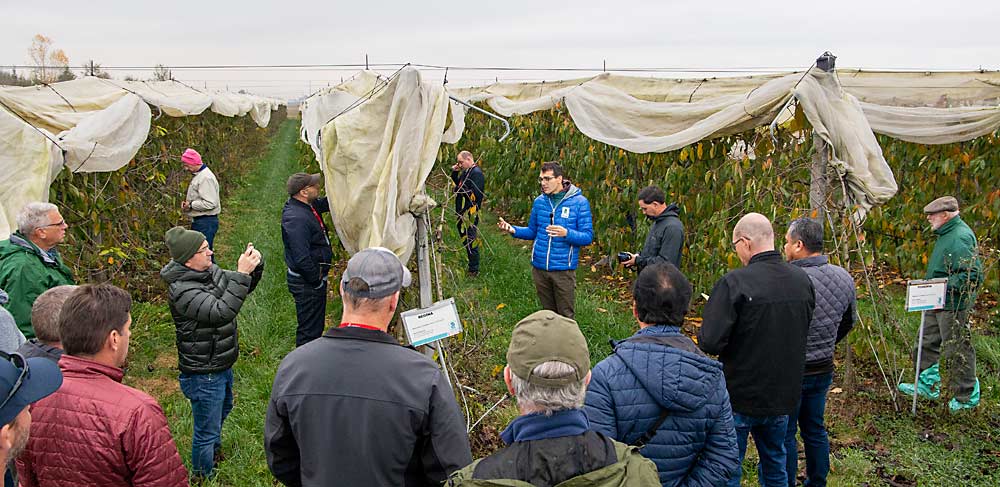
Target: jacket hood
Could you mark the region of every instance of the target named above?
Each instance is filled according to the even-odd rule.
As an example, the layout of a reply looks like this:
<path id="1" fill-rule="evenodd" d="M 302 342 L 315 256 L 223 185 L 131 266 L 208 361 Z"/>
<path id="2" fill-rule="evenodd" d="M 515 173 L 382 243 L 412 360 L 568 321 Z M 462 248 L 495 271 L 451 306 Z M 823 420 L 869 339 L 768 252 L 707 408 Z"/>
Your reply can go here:
<path id="1" fill-rule="evenodd" d="M 660 214 L 652 218 L 653 221 L 658 221 L 670 217 L 679 218 L 679 206 L 675 203 L 670 203 Z"/>
<path id="2" fill-rule="evenodd" d="M 196 271 L 183 265 L 171 260 L 161 269 L 160 274 L 161 278 L 169 284 L 182 281 L 189 281 L 206 282 L 210 281 L 213 269 L 217 265 L 213 264 L 207 271 Z"/>
<path id="3" fill-rule="evenodd" d="M 703 406 L 719 387 L 719 383 L 723 380 L 723 371 L 721 363 L 701 355 L 656 343 L 641 343 L 625 341 L 619 344 L 614 352 L 622 361 L 643 387 L 657 402 L 662 408 L 673 411 L 692 412 Z M 637 335 L 653 336 L 658 334 L 647 329 L 640 331 Z M 650 327 L 660 329 L 673 327 Z"/>
<path id="4" fill-rule="evenodd" d="M 4 245 L 0 251 L 0 257 L 3 257 L 20 252 L 30 253 L 37 256 L 42 259 L 44 263 L 51 265 L 57 264 L 56 260 L 47 252 L 43 251 L 21 234 L 17 232 L 10 234 L 9 245 Z M 56 252 L 53 247 L 51 251 Z"/>

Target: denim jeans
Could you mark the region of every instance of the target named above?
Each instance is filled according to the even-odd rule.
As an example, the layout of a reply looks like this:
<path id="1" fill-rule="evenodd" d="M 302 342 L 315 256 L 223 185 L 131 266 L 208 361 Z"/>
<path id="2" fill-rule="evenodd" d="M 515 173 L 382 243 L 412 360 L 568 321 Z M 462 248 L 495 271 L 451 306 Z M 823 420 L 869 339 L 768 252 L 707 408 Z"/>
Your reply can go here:
<path id="1" fill-rule="evenodd" d="M 205 237 L 210 249 L 214 250 L 214 239 L 219 227 L 219 219 L 217 215 L 208 215 L 204 216 L 199 216 L 192 219 L 191 229 L 202 233 Z M 212 262 L 215 263 L 214 254 L 212 257 Z"/>
<path id="2" fill-rule="evenodd" d="M 288 274 L 287 279 L 288 288 L 293 297 L 296 309 L 297 322 L 296 339 L 296 348 L 322 336 L 325 326 L 325 316 L 327 297 L 327 280 L 323 280 L 319 287 L 314 286 L 299 277 Z"/>
<path id="3" fill-rule="evenodd" d="M 826 480 L 829 470 L 829 443 L 824 421 L 827 392 L 832 383 L 833 372 L 822 374 L 804 376 L 800 403 L 796 413 L 790 415 L 785 438 L 785 447 L 787 454 L 788 486 L 795 486 L 798 463 L 796 432 L 798 428 L 803 441 L 806 460 L 806 470 L 807 478 L 804 485 L 822 487 L 826 485 Z"/>
<path id="4" fill-rule="evenodd" d="M 748 416 L 734 412 L 733 415 L 741 465 L 745 456 L 749 433 L 753 436 L 760 460 L 759 477 L 759 482 L 762 487 L 787 487 L 786 463 L 784 442 L 788 419 L 788 415 L 776 416 Z M 739 487 L 742 474 L 742 467 L 736 469 L 735 473 L 728 483 L 729 487 Z"/>
<path id="5" fill-rule="evenodd" d="M 191 401 L 193 421 L 192 462 L 192 474 L 208 477 L 214 472 L 214 453 L 221 448 L 221 433 L 223 424 L 233 405 L 233 370 L 229 369 L 223 372 L 204 374 L 181 374 L 179 378 L 182 393 Z"/>

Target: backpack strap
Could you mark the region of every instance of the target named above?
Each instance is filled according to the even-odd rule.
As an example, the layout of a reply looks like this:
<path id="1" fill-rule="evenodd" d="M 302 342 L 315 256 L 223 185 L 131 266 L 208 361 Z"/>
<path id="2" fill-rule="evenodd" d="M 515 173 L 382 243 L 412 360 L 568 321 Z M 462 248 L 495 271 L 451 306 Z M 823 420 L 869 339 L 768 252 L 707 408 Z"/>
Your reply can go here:
<path id="1" fill-rule="evenodd" d="M 658 418 L 652 426 L 639 438 L 628 444 L 641 449 L 643 447 L 654 437 L 659 428 L 665 421 L 669 415 L 669 411 L 666 409 L 662 409 Z"/>

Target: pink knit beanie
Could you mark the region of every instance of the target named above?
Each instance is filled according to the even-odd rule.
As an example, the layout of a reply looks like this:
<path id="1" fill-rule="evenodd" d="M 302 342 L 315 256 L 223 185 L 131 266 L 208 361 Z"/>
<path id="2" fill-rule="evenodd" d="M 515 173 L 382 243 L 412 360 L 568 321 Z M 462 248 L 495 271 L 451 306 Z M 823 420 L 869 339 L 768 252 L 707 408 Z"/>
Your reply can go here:
<path id="1" fill-rule="evenodd" d="M 189 148 L 186 149 L 181 158 L 181 160 L 184 164 L 192 166 L 202 166 L 202 159 L 199 153 L 193 149 Z"/>

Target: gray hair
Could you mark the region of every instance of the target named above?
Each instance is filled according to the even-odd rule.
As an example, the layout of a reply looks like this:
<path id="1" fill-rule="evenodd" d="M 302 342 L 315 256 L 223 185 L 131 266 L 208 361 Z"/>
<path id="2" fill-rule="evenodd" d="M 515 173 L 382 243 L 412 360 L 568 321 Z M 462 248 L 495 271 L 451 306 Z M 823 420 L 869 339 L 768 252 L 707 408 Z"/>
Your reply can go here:
<path id="1" fill-rule="evenodd" d="M 54 210 L 59 210 L 56 205 L 46 202 L 28 202 L 16 216 L 16 221 L 19 232 L 28 238 L 35 230 L 49 225 L 48 217 L 48 213 Z"/>
<path id="2" fill-rule="evenodd" d="M 542 413 L 549 416 L 556 412 L 563 410 L 583 408 L 586 390 L 586 379 L 575 382 L 559 387 L 548 387 L 532 384 L 519 377 L 511 370 L 511 380 L 518 406 L 525 412 Z M 555 361 L 548 361 L 540 364 L 532 370 L 532 376 L 555 379 L 575 375 L 576 371 L 574 367 L 566 363 Z"/>
<path id="3" fill-rule="evenodd" d="M 47 290 L 36 298 L 31 309 L 31 323 L 38 340 L 44 343 L 49 344 L 60 342 L 59 327 L 59 318 L 64 302 L 80 287 L 75 285 L 60 285 Z"/>

